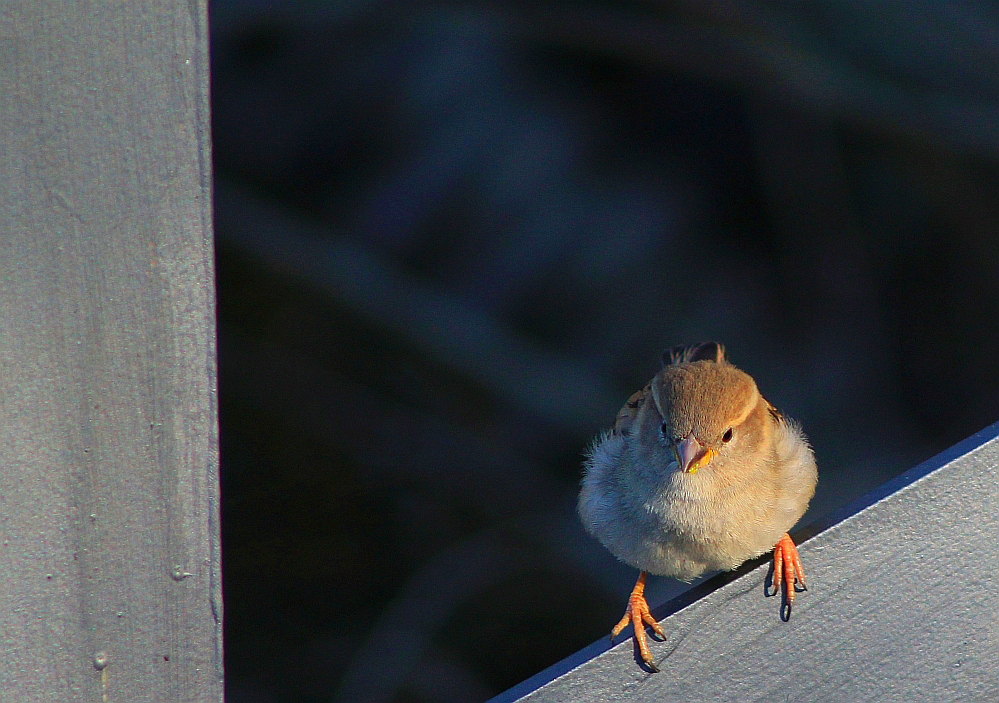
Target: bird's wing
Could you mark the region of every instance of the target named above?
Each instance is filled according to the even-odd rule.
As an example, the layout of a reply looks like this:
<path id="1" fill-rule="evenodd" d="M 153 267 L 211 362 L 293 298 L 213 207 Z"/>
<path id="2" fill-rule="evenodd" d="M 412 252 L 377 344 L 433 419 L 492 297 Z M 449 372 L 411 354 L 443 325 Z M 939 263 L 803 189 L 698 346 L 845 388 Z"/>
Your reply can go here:
<path id="1" fill-rule="evenodd" d="M 783 415 L 777 408 L 764 398 L 763 397 L 763 402 L 766 403 L 769 413 L 772 418 L 775 422 L 779 423 L 783 422 Z"/>
<path id="2" fill-rule="evenodd" d="M 613 435 L 628 435 L 633 424 L 641 408 L 651 395 L 652 384 L 651 382 L 642 389 L 632 395 L 625 404 L 616 416 L 612 431 Z"/>

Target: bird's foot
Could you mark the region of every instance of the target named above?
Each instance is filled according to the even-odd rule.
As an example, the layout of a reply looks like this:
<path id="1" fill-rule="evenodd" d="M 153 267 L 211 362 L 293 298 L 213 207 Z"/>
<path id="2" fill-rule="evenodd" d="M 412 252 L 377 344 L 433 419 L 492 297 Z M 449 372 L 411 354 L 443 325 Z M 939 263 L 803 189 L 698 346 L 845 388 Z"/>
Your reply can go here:
<path id="1" fill-rule="evenodd" d="M 775 545 L 774 554 L 774 567 L 772 583 L 775 595 L 784 589 L 784 602 L 786 606 L 786 615 L 784 619 L 789 619 L 796 592 L 795 582 L 799 583 L 802 590 L 807 590 L 804 571 L 797 549 L 789 534 L 785 533 Z"/>
<path id="2" fill-rule="evenodd" d="M 635 642 L 638 647 L 640 655 L 645 664 L 654 672 L 660 671 L 653 660 L 648 644 L 645 626 L 649 626 L 661 637 L 665 640 L 665 634 L 661 626 L 652 616 L 644 594 L 646 572 L 642 571 L 630 596 L 625 614 L 612 630 L 611 635 L 611 641 L 629 624 L 633 625 Z"/>

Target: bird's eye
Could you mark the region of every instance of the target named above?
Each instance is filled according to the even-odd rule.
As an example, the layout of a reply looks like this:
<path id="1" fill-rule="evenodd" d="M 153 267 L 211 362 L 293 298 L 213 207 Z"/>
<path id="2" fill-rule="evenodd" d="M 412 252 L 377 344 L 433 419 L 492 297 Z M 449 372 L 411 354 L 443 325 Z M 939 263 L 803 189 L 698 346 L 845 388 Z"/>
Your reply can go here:
<path id="1" fill-rule="evenodd" d="M 729 428 L 722 436 L 722 442 L 727 443 L 732 440 L 733 434 L 733 428 Z"/>

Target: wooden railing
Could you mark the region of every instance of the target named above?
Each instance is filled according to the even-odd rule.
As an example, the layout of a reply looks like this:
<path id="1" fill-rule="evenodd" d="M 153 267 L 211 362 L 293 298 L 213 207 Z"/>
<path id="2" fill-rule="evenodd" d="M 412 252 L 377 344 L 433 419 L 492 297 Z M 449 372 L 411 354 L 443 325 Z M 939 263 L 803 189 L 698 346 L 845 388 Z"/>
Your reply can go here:
<path id="1" fill-rule="evenodd" d="M 0 629 L 5 648 L 0 663 L 0 701 L 218 701 L 222 699 L 222 611 L 218 516 L 219 502 L 206 2 L 135 1 L 90 3 L 38 0 L 5 4 L 0 14 L 0 444 Z"/>
<path id="2" fill-rule="evenodd" d="M 810 590 L 798 595 L 790 621 L 780 620 L 778 598 L 763 596 L 769 568 L 762 559 L 734 573 L 716 576 L 654 611 L 668 635 L 652 647 L 662 673 L 650 674 L 639 668 L 630 640 L 612 646 L 601 640 L 498 697 L 492 703 L 558 701 L 770 701 L 999 701 L 999 606 L 994 599 L 999 585 L 999 428 L 997 423 L 911 470 L 821 522 L 798 533 Z"/>

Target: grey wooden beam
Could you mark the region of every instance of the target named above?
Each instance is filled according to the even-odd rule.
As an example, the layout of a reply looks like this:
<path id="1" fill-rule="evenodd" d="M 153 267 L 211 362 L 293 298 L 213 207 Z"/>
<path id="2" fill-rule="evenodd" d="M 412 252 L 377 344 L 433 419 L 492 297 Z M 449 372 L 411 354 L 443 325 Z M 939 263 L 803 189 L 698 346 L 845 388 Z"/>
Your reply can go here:
<path id="1" fill-rule="evenodd" d="M 96 3 L 38 0 L 0 5 L 0 351 L 0 666 L 0 700 L 30 701 L 218 701 L 222 699 L 221 593 L 218 518 L 217 425 L 206 5 L 204 0 Z"/>
<path id="2" fill-rule="evenodd" d="M 999 695 L 999 530 L 999 430 L 998 423 L 920 465 L 798 535 L 808 538 L 800 549 L 810 589 L 799 595 L 789 622 L 779 619 L 779 598 L 763 596 L 769 568 L 761 559 L 733 574 L 720 574 L 654 611 L 667 632 L 667 640 L 651 646 L 662 673 L 648 674 L 638 666 L 630 640 L 612 646 L 600 641 L 494 699 L 493 703 L 559 701 L 854 701 L 997 701 Z"/>

